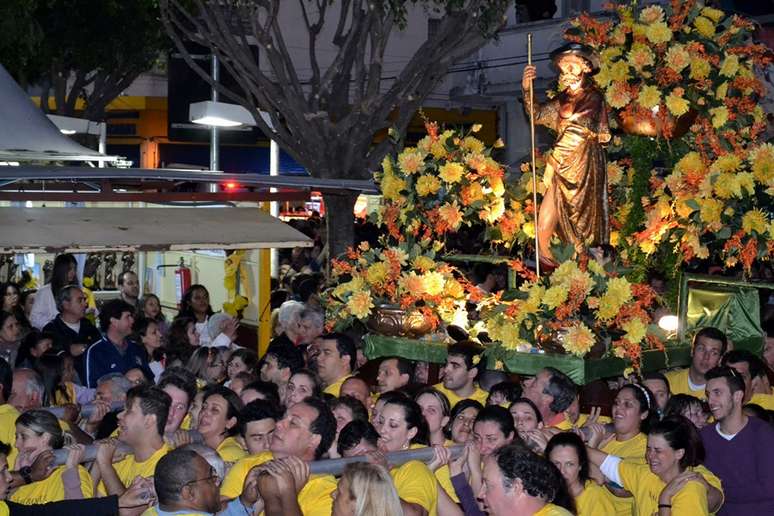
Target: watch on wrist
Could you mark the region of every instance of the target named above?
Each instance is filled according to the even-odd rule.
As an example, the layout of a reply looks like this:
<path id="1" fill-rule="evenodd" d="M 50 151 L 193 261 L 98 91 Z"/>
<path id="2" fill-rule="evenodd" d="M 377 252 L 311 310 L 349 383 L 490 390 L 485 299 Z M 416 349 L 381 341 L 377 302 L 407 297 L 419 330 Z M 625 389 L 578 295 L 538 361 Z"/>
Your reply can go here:
<path id="1" fill-rule="evenodd" d="M 31 475 L 32 469 L 30 466 L 23 466 L 19 471 L 19 473 L 22 477 L 26 485 L 32 483 L 32 479 Z"/>

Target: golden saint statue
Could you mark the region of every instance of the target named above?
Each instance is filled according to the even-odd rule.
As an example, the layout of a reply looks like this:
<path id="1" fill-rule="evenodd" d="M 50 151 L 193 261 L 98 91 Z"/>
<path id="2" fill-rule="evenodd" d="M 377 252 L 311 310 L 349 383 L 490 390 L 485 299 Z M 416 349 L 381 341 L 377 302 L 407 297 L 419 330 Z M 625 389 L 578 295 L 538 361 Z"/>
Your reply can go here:
<path id="1" fill-rule="evenodd" d="M 544 105 L 530 104 L 528 94 L 537 71 L 533 65 L 526 65 L 523 73 L 522 84 L 527 112 L 534 115 L 534 123 L 548 127 L 557 133 L 557 138 L 546 161 L 546 168 L 543 180 L 547 188 L 539 209 L 537 229 L 540 261 L 548 267 L 557 266 L 550 248 L 551 237 L 556 233 L 563 242 L 572 243 L 579 254 L 587 248 L 609 244 L 609 228 L 607 178 L 605 152 L 602 145 L 611 140 L 608 124 L 607 109 L 603 95 L 593 84 L 591 76 L 599 68 L 599 59 L 592 49 L 582 44 L 571 43 L 552 52 L 551 59 L 559 70 L 559 94 Z"/>

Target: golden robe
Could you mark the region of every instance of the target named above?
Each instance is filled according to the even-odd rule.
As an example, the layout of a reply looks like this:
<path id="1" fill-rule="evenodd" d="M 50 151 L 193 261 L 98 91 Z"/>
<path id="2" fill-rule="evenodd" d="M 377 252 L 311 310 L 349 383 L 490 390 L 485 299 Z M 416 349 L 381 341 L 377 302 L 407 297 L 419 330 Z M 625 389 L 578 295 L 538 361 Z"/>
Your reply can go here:
<path id="1" fill-rule="evenodd" d="M 609 219 L 606 164 L 605 152 L 601 144 L 610 141 L 606 103 L 603 96 L 597 89 L 586 82 L 576 94 L 564 92 L 544 105 L 535 104 L 535 123 L 549 128 L 557 133 L 557 139 L 547 160 L 555 170 L 549 188 L 555 188 L 555 208 L 558 214 L 556 233 L 562 241 L 572 243 L 577 249 L 589 246 L 597 246 L 609 243 Z M 529 113 L 529 99 L 525 99 L 525 106 Z"/>

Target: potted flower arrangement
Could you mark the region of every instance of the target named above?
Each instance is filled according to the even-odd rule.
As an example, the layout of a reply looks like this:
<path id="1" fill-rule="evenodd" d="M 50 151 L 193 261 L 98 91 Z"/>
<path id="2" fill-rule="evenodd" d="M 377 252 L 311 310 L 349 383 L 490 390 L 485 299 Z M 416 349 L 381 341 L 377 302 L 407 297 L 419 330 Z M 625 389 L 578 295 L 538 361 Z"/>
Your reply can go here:
<path id="1" fill-rule="evenodd" d="M 625 278 L 607 270 L 594 260 L 566 260 L 549 275 L 523 284 L 514 300 L 499 299 L 495 296 L 487 301 L 487 306 L 482 315 L 489 337 L 498 343 L 490 352 L 500 360 L 511 351 L 530 352 L 537 346 L 545 351 L 569 354 L 579 357 L 598 358 L 609 356 L 628 359 L 636 365 L 644 349 L 663 348 L 663 344 L 650 327 L 652 321 L 648 311 L 657 295 L 649 286 L 630 282 Z"/>

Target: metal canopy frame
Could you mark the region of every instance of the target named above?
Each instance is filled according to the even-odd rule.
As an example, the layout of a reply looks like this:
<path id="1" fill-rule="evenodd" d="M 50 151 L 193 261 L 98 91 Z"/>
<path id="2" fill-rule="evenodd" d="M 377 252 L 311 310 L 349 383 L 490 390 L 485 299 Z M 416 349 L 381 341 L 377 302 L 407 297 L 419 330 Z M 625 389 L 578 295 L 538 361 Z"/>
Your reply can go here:
<path id="1" fill-rule="evenodd" d="M 99 168 L 60 166 L 0 166 L 0 201 L 124 202 L 142 202 L 157 203 L 180 202 L 255 202 L 307 200 L 311 190 L 334 194 L 340 191 L 377 193 L 378 190 L 372 180 L 351 180 L 323 179 L 306 176 L 270 176 L 252 173 L 230 173 L 181 169 L 141 169 Z M 194 183 L 239 184 L 242 191 L 203 192 L 199 191 L 178 191 L 181 186 Z"/>

